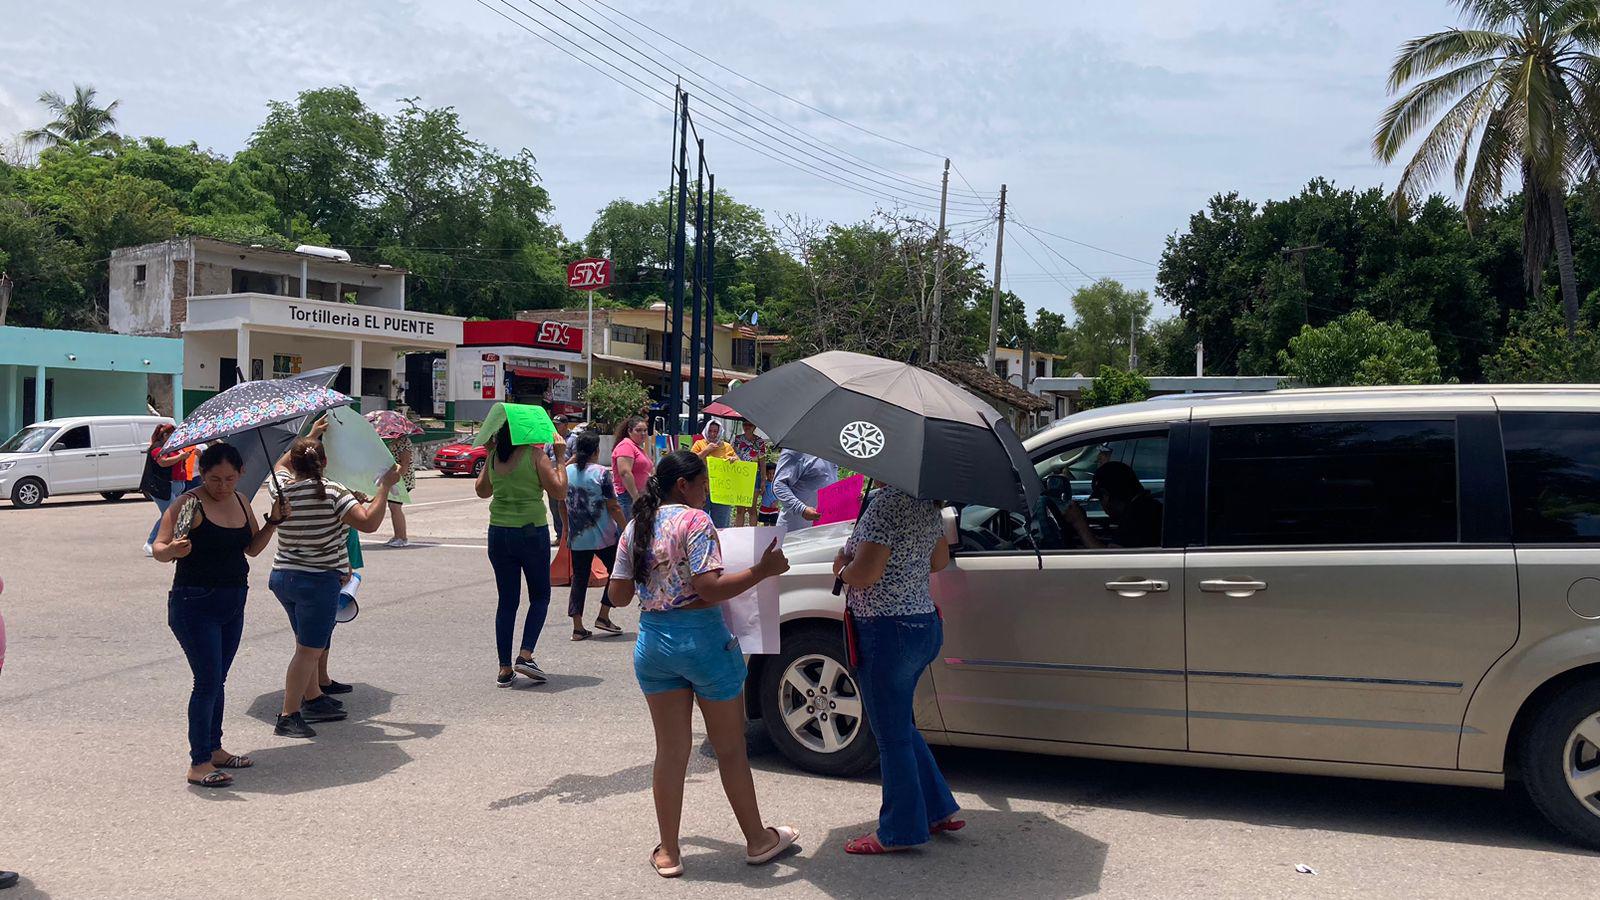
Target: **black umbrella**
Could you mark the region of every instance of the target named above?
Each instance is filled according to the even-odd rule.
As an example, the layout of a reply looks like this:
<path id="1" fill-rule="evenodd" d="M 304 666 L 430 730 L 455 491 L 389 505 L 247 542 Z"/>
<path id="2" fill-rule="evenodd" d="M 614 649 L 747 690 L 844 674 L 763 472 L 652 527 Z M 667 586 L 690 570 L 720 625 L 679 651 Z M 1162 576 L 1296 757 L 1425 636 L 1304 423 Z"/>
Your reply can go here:
<path id="1" fill-rule="evenodd" d="M 899 488 L 918 498 L 985 505 L 1030 514 L 1041 493 L 1040 482 L 1019 439 L 1005 418 L 984 402 L 936 374 L 906 364 L 855 353 L 836 351 L 815 355 L 768 372 L 730 390 L 721 401 L 758 426 L 780 445 L 810 453 Z"/>
<path id="2" fill-rule="evenodd" d="M 304 427 L 306 417 L 302 417 L 261 427 L 232 436 L 228 439 L 241 453 L 244 465 L 236 489 L 248 499 L 252 499 L 273 470 L 276 462 Z M 335 365 L 312 370 L 291 376 L 285 380 L 303 382 L 331 388 L 342 367 Z"/>

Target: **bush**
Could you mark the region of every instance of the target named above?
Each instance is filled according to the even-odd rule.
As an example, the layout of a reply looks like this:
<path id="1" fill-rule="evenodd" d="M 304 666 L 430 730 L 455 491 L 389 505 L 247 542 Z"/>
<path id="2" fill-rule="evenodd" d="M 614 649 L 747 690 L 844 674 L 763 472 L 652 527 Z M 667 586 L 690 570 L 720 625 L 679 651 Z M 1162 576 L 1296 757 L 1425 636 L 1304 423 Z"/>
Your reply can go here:
<path id="1" fill-rule="evenodd" d="M 1583 325 L 1572 335 L 1567 332 L 1564 316 L 1558 300 L 1544 299 L 1523 310 L 1512 314 L 1507 336 L 1497 350 L 1483 362 L 1487 381 L 1507 383 L 1593 383 L 1600 380 L 1600 334 Z"/>
<path id="2" fill-rule="evenodd" d="M 635 415 L 650 402 L 648 391 L 642 384 L 629 375 L 618 379 L 597 377 L 592 380 L 585 392 L 585 400 L 590 405 L 592 426 L 609 430 L 631 415 Z"/>
<path id="3" fill-rule="evenodd" d="M 1149 382 L 1137 372 L 1124 370 L 1108 365 L 1102 365 L 1096 376 L 1082 392 L 1079 403 L 1080 409 L 1089 409 L 1144 400 L 1149 396 Z"/>
<path id="4" fill-rule="evenodd" d="M 1298 335 L 1289 340 L 1287 349 L 1278 353 L 1282 373 L 1294 385 L 1310 387 L 1434 384 L 1441 382 L 1442 374 L 1437 351 L 1429 334 L 1394 323 L 1380 321 L 1364 310 L 1355 310 L 1319 328 L 1304 326 Z"/>

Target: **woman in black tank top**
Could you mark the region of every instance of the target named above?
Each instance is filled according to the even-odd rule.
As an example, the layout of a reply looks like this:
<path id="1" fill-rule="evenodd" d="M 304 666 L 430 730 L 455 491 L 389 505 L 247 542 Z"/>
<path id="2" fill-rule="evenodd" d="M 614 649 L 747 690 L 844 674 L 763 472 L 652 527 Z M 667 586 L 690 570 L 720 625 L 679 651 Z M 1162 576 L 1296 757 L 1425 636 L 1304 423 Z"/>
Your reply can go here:
<path id="1" fill-rule="evenodd" d="M 221 770 L 249 768 L 253 761 L 223 751 L 221 743 L 225 680 L 241 639 L 249 567 L 246 556 L 257 556 L 268 544 L 277 525 L 289 514 L 283 500 L 259 528 L 255 515 L 236 488 L 243 461 L 237 449 L 225 443 L 211 444 L 200 456 L 201 487 L 177 497 L 163 516 L 152 549 L 155 560 L 177 564 L 168 604 L 168 623 L 189 661 L 194 680 L 188 706 L 188 736 L 191 754 L 187 783 L 202 787 L 224 787 L 232 784 L 232 776 Z M 193 525 L 181 537 L 180 522 Z M 193 504 L 195 514 L 191 519 L 185 509 Z"/>

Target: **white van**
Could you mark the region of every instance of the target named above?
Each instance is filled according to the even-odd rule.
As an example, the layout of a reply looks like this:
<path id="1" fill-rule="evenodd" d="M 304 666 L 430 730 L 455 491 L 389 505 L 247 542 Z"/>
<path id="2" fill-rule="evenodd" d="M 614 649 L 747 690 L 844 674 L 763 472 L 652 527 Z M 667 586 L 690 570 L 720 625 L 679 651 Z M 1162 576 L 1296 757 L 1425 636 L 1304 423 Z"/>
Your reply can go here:
<path id="1" fill-rule="evenodd" d="M 30 424 L 0 445 L 0 495 L 19 508 L 37 507 L 49 495 L 99 493 L 110 502 L 139 489 L 145 456 L 152 435 L 159 424 L 172 424 L 169 418 L 147 416 L 96 416 L 63 418 Z"/>

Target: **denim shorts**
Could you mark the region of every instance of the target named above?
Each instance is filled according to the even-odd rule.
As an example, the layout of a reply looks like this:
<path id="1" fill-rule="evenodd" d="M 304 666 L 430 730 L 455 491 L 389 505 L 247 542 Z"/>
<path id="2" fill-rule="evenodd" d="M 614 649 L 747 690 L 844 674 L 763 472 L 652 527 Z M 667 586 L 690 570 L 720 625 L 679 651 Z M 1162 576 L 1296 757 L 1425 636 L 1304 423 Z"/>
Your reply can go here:
<path id="1" fill-rule="evenodd" d="M 639 618 L 639 632 L 634 655 L 635 675 L 645 695 L 690 688 L 700 698 L 715 702 L 732 700 L 741 694 L 747 674 L 746 661 L 737 641 L 728 631 L 720 609 L 714 608 L 642 612 Z"/>
<path id="2" fill-rule="evenodd" d="M 323 650 L 329 646 L 336 619 L 341 585 L 341 573 L 335 571 L 309 572 L 274 569 L 269 578 L 269 588 L 285 609 L 298 645 Z"/>

